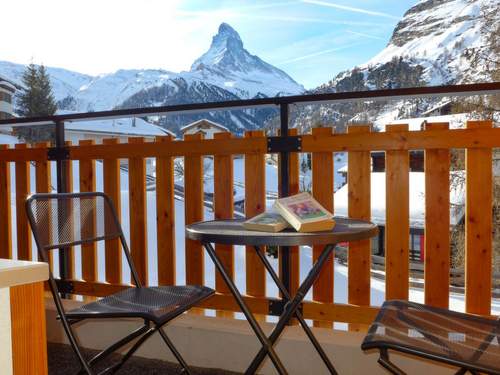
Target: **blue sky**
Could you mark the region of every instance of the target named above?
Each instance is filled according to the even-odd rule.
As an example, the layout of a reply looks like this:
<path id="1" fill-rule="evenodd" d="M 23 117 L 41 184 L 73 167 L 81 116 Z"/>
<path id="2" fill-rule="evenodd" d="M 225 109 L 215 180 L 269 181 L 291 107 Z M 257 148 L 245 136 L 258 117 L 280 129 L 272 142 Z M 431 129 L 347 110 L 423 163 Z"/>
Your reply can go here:
<path id="1" fill-rule="evenodd" d="M 188 70 L 192 62 L 207 49 L 221 22 L 227 22 L 239 32 L 246 48 L 249 52 L 282 69 L 307 88 L 312 88 L 333 78 L 338 72 L 366 62 L 386 45 L 396 24 L 406 10 L 415 4 L 417 0 L 293 0 L 257 0 L 253 1 L 233 0 L 73 0 L 69 2 L 65 0 L 18 0 L 2 3 L 2 14 L 22 15 L 23 23 L 32 27 L 19 27 L 19 17 L 3 17 L 2 24 L 3 30 L 16 30 L 6 38 L 1 38 L 0 59 L 22 63 L 34 62 L 74 70 L 92 75 L 111 72 L 121 68 L 159 68 L 175 71 Z"/>

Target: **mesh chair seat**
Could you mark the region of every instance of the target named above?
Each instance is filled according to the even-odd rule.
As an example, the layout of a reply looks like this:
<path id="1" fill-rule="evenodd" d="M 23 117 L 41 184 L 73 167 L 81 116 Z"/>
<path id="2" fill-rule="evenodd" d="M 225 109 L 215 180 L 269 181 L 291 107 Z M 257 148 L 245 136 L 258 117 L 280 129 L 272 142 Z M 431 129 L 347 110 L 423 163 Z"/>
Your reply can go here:
<path id="1" fill-rule="evenodd" d="M 384 303 L 362 344 L 362 349 L 392 349 L 456 365 L 500 375 L 500 321 L 456 312 L 448 310 L 405 301 L 393 300 Z"/>
<path id="2" fill-rule="evenodd" d="M 199 302 L 214 294 L 214 290 L 203 286 L 187 285 L 189 286 L 173 286 L 130 288 L 72 310 L 66 312 L 66 316 L 71 319 L 103 318 L 112 317 L 135 317 L 147 319 L 159 325 L 161 325 L 176 316 L 182 313 Z"/>

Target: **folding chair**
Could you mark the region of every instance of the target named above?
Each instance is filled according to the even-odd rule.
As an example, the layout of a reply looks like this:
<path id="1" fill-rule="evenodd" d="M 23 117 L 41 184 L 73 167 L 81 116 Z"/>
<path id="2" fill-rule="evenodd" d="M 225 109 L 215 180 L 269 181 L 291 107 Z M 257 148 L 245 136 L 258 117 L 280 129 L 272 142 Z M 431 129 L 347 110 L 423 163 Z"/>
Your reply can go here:
<path id="1" fill-rule="evenodd" d="M 131 278 L 135 286 L 70 311 L 64 309 L 57 283 L 51 272 L 49 283 L 60 319 L 71 345 L 81 364 L 80 373 L 95 374 L 93 368 L 95 364 L 114 352 L 135 340 L 120 361 L 103 370 L 99 374 L 116 372 L 130 357 L 153 333 L 158 332 L 165 343 L 181 365 L 186 374 L 191 372 L 179 352 L 163 330 L 163 326 L 198 303 L 214 294 L 214 290 L 203 286 L 176 286 L 142 287 L 114 207 L 109 197 L 98 191 L 85 193 L 53 194 L 34 194 L 26 200 L 27 213 L 41 259 L 48 263 L 48 252 L 55 249 L 65 250 L 71 246 L 82 245 L 82 259 L 85 255 L 85 245 L 99 241 L 119 238 L 131 273 Z M 97 318 L 138 318 L 143 320 L 143 325 L 96 355 L 88 361 L 83 356 L 72 328 L 73 324 L 84 320 Z"/>
<path id="2" fill-rule="evenodd" d="M 464 374 L 468 371 L 473 374 L 483 373 L 500 375 L 500 319 L 496 320 L 406 301 L 398 300 L 391 300 L 384 303 L 362 344 L 361 350 L 378 349 L 380 353 L 378 362 L 392 374 L 406 374 L 403 370 L 396 366 L 389 358 L 389 349 L 449 364 L 459 368 L 456 374 Z"/>

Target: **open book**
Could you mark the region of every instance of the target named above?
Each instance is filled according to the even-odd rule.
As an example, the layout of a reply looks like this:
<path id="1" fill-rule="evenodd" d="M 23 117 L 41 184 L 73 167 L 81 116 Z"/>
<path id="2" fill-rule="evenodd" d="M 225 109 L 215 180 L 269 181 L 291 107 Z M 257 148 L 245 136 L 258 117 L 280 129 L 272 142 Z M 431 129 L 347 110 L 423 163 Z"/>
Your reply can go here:
<path id="1" fill-rule="evenodd" d="M 269 232 L 278 232 L 290 225 L 298 232 L 311 232 L 332 230 L 335 224 L 332 214 L 323 207 L 308 193 L 304 192 L 296 195 L 279 199 L 275 201 L 273 208 L 275 212 L 266 212 L 256 216 L 244 222 L 244 227 L 251 230 L 257 230 Z"/>

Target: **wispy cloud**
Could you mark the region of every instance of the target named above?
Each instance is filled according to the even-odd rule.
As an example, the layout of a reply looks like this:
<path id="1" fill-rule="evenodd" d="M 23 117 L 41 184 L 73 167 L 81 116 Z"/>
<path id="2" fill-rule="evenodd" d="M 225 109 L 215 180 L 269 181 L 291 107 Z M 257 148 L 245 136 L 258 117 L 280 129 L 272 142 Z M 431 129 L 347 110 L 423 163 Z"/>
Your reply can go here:
<path id="1" fill-rule="evenodd" d="M 399 20 L 401 18 L 390 14 L 382 12 L 373 11 L 366 9 L 348 6 L 330 2 L 326 1 L 316 0 L 302 0 L 303 3 L 311 4 L 321 6 L 339 9 L 363 14 L 388 18 Z"/>
<path id="2" fill-rule="evenodd" d="M 307 23 L 327 24 L 336 25 L 359 26 L 380 26 L 384 27 L 388 25 L 382 23 L 369 22 L 359 21 L 335 20 L 321 18 L 307 17 L 285 16 L 277 16 L 273 15 L 269 16 L 265 15 L 253 15 L 249 14 L 233 13 L 232 16 L 242 18 L 252 19 L 259 20 L 280 21 L 284 22 Z"/>
<path id="3" fill-rule="evenodd" d="M 290 59 L 277 63 L 275 64 L 278 65 L 285 65 L 296 62 L 300 61 L 327 54 L 345 49 L 348 49 L 356 46 L 361 44 L 363 43 L 354 43 L 347 45 L 330 49 L 328 49 L 305 55 Z"/>
<path id="4" fill-rule="evenodd" d="M 378 36 L 364 33 L 348 30 L 346 30 L 346 32 L 354 35 L 361 36 L 367 38 L 378 40 L 385 40 L 387 39 Z"/>

